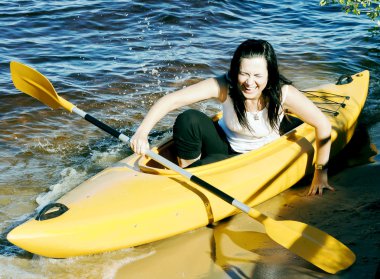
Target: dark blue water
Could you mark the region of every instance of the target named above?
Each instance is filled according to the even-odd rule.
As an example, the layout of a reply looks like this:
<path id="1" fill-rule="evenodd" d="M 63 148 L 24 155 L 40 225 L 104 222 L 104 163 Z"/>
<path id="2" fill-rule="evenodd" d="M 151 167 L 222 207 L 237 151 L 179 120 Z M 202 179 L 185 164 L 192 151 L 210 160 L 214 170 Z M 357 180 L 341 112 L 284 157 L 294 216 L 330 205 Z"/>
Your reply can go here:
<path id="1" fill-rule="evenodd" d="M 231 55 L 238 44 L 247 38 L 261 38 L 271 42 L 278 54 L 281 71 L 300 88 L 333 82 L 342 74 L 359 72 L 367 68 L 371 73 L 370 93 L 361 120 L 373 134 L 379 133 L 380 111 L 380 62 L 379 37 L 368 31 L 376 24 L 363 16 L 346 15 L 337 7 L 320 7 L 316 1 L 172 1 L 150 1 L 0 1 L 0 176 L 0 227 L 2 234 L 0 242 L 0 269 L 21 274 L 34 274 L 29 278 L 41 278 L 42 273 L 24 258 L 25 253 L 6 243 L 4 233 L 13 225 L 33 212 L 38 205 L 51 201 L 102 169 L 131 153 L 129 148 L 112 139 L 77 117 L 62 110 L 51 110 L 39 102 L 15 89 L 9 71 L 9 62 L 15 60 L 30 65 L 48 78 L 61 96 L 130 136 L 155 100 L 166 93 L 208 77 L 224 73 L 228 68 Z M 153 142 L 165 137 L 176 113 L 174 112 L 157 124 L 151 138 Z M 196 107 L 211 114 L 219 108 L 210 101 Z M 52 273 L 56 273 L 50 262 L 40 260 L 39 264 Z"/>

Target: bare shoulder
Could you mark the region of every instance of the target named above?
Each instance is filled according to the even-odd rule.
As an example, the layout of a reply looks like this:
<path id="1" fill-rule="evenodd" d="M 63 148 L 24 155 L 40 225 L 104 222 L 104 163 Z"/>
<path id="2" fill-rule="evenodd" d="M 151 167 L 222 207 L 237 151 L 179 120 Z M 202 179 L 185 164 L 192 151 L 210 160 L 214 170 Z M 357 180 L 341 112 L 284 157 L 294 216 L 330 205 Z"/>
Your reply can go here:
<path id="1" fill-rule="evenodd" d="M 296 86 L 290 85 L 285 85 L 283 86 L 282 87 L 282 92 L 287 94 L 287 101 L 291 102 L 291 101 L 296 99 L 297 100 L 302 100 L 307 99 L 302 92 L 295 87 Z"/>
<path id="2" fill-rule="evenodd" d="M 300 118 L 306 122 L 314 126 L 317 118 L 323 118 L 323 114 L 312 101 L 305 96 L 302 92 L 292 85 L 288 85 L 288 90 L 286 99 L 284 103 L 284 108 L 292 113 L 296 114 Z"/>
<path id="3" fill-rule="evenodd" d="M 296 87 L 290 84 L 286 84 L 281 87 L 282 93 L 298 94 L 302 94 Z"/>

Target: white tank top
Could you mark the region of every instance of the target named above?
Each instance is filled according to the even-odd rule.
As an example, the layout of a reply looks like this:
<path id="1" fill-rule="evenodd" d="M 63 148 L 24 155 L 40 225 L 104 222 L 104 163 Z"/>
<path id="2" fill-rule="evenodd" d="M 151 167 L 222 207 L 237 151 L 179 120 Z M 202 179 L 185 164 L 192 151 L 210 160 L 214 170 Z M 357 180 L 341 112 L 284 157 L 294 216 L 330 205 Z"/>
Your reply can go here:
<path id="1" fill-rule="evenodd" d="M 241 126 L 235 113 L 232 100 L 228 94 L 226 100 L 222 103 L 223 113 L 223 117 L 218 122 L 218 123 L 225 133 L 232 149 L 239 153 L 245 153 L 258 148 L 280 137 L 278 130 L 273 130 L 269 123 L 267 107 L 257 113 L 247 112 L 247 119 L 248 123 L 251 128 L 251 131 Z M 286 84 L 282 93 L 282 99 L 281 104 L 284 103 L 287 95 L 288 87 Z M 284 116 L 284 111 L 280 111 L 278 122 L 278 127 Z"/>

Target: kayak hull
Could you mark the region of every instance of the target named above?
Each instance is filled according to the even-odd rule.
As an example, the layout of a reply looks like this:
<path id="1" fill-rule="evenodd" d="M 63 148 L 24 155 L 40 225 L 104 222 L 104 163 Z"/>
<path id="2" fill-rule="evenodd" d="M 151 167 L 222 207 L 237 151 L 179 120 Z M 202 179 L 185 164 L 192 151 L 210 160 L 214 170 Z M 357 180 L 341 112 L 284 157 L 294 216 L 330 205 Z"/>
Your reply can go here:
<path id="1" fill-rule="evenodd" d="M 63 196 L 57 202 L 67 206 L 68 211 L 57 217 L 41 221 L 31 219 L 15 228 L 6 236 L 10 242 L 30 252 L 47 257 L 62 258 L 106 252 L 135 246 L 155 241 L 204 226 L 223 219 L 236 213 L 237 209 L 185 178 L 146 158 L 134 154 L 106 169 L 83 183 Z M 277 195 L 292 186 L 308 173 L 312 171 L 315 158 L 315 129 L 304 123 L 286 133 L 279 139 L 257 150 L 204 166 L 189 168 L 188 171 L 218 188 L 236 199 L 249 205 L 254 206 Z M 335 85 L 331 84 L 309 89 L 309 97 L 325 111 L 332 124 L 332 156 L 338 153 L 350 140 L 354 132 L 358 117 L 364 105 L 368 92 L 369 72 L 365 71 L 352 76 L 353 81 L 343 85 Z M 171 141 L 154 150 L 169 158 Z M 320 102 L 316 99 L 329 98 L 330 102 Z"/>

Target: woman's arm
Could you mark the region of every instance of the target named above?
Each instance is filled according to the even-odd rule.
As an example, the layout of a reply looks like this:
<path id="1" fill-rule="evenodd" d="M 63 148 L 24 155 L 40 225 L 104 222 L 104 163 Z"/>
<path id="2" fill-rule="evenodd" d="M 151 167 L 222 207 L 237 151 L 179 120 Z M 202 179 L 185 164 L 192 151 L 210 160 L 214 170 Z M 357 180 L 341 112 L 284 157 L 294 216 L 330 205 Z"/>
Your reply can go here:
<path id="1" fill-rule="evenodd" d="M 144 154 L 149 147 L 148 140 L 148 135 L 151 130 L 158 121 L 171 111 L 179 108 L 188 105 L 204 100 L 215 98 L 222 100 L 225 90 L 225 83 L 222 78 L 210 78 L 200 82 L 161 97 L 151 108 L 131 139 L 130 144 L 132 150 L 138 154 Z"/>
<path id="2" fill-rule="evenodd" d="M 288 93 L 283 107 L 297 116 L 302 120 L 315 128 L 316 138 L 316 157 L 315 166 L 327 166 L 329 160 L 331 145 L 331 124 L 325 115 L 306 97 L 298 90 L 294 87 L 289 85 L 284 85 L 288 87 Z M 327 169 L 320 170 L 316 168 L 314 173 L 314 177 L 308 194 L 313 195 L 318 193 L 322 196 L 323 189 L 326 188 L 331 190 L 335 190 L 328 183 Z"/>

